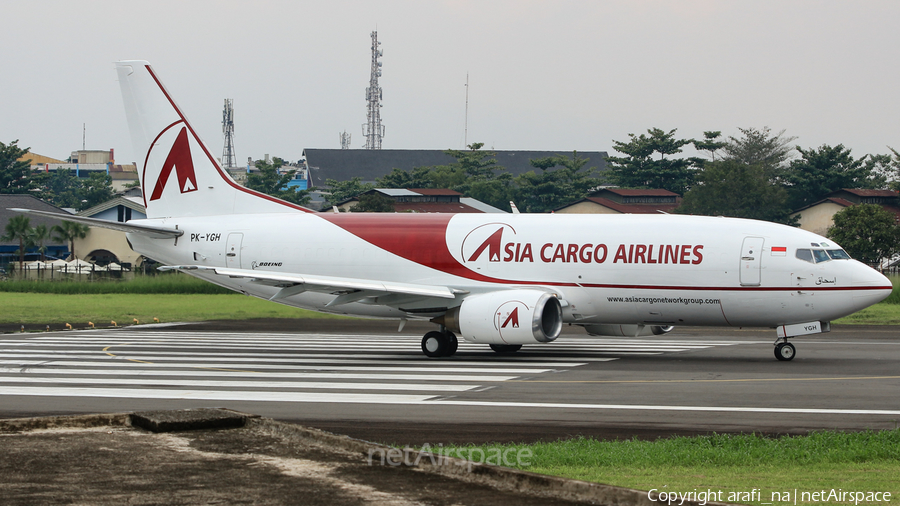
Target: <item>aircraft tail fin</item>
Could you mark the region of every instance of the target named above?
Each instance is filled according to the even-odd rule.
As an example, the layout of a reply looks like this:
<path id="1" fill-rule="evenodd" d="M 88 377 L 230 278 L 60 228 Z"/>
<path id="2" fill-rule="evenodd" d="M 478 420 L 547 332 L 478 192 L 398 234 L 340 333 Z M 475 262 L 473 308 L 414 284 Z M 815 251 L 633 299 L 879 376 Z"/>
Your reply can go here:
<path id="1" fill-rule="evenodd" d="M 156 218 L 303 211 L 312 212 L 307 209 L 249 189 L 237 184 L 222 167 L 185 117 L 147 61 L 120 61 L 115 64 L 125 106 L 126 115 L 134 147 L 139 156 L 138 171 L 148 218 Z"/>

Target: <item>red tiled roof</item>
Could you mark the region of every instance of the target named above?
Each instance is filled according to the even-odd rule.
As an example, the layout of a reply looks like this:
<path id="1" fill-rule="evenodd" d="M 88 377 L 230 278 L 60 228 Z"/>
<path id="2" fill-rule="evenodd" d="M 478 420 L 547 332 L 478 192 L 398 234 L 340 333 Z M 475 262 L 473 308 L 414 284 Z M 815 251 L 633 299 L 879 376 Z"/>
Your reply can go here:
<path id="1" fill-rule="evenodd" d="M 395 212 L 439 213 L 483 213 L 480 210 L 459 202 L 399 202 L 394 204 Z"/>
<path id="2" fill-rule="evenodd" d="M 597 197 L 589 197 L 581 201 L 587 200 L 619 212 L 625 214 L 657 214 L 661 211 L 667 213 L 671 213 L 680 205 L 676 203 L 670 204 L 621 204 L 605 198 Z"/>
<path id="3" fill-rule="evenodd" d="M 458 192 L 448 189 L 439 189 L 417 188 L 407 188 L 407 190 L 424 195 L 454 196 L 461 196 L 462 194 Z"/>
<path id="4" fill-rule="evenodd" d="M 593 193 L 599 194 L 605 191 L 611 192 L 623 196 L 678 196 L 678 194 L 664 189 L 630 189 L 608 188 L 604 188 Z"/>
<path id="5" fill-rule="evenodd" d="M 862 189 L 850 189 L 846 188 L 844 189 L 838 190 L 832 193 L 832 195 L 839 192 L 843 191 L 862 197 L 897 197 L 900 193 L 896 191 L 890 190 Z"/>

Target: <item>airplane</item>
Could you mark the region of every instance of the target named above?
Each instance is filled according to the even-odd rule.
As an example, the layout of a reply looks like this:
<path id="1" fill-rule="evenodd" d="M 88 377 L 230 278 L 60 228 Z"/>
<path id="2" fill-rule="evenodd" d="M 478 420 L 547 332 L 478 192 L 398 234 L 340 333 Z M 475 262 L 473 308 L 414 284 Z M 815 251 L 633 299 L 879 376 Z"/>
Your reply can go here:
<path id="1" fill-rule="evenodd" d="M 124 223 L 22 210 L 125 232 L 133 250 L 165 264 L 163 270 L 178 270 L 244 294 L 291 306 L 328 313 L 399 320 L 400 331 L 407 320 L 428 320 L 439 326 L 422 337 L 421 348 L 427 357 L 449 357 L 456 352 L 459 340 L 486 345 L 498 353 L 513 353 L 524 345 L 554 342 L 565 324 L 583 327 L 589 335 L 633 337 L 665 334 L 677 326 L 767 327 L 776 329 L 775 357 L 785 362 L 797 353 L 789 338 L 830 331 L 830 321 L 853 313 L 887 298 L 893 284 L 881 273 L 851 258 L 829 238 L 780 224 L 737 218 L 675 215 L 651 215 L 320 213 L 241 186 L 217 162 L 147 61 L 123 61 L 115 63 L 132 139 L 141 157 L 138 170 L 148 218 Z"/>

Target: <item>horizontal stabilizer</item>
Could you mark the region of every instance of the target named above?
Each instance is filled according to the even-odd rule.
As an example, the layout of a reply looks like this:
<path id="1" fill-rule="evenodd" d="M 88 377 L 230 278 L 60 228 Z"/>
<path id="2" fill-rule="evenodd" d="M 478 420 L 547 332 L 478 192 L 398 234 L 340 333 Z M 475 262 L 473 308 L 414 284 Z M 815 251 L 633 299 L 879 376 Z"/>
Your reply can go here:
<path id="1" fill-rule="evenodd" d="M 163 239 L 179 237 L 184 234 L 184 231 L 170 228 L 148 225 L 141 225 L 130 222 L 126 223 L 66 214 L 35 210 L 12 208 L 8 208 L 8 210 L 26 214 L 38 215 L 68 221 L 80 223 L 90 226 L 116 230 L 122 232 L 139 234 L 158 239 Z"/>
<path id="2" fill-rule="evenodd" d="M 217 275 L 226 276 L 233 278 L 245 278 L 252 282 L 285 288 L 297 285 L 303 285 L 306 291 L 324 292 L 328 293 L 347 290 L 370 292 L 375 295 L 400 294 L 451 299 L 455 298 L 455 294 L 463 294 L 468 292 L 443 286 L 436 286 L 327 276 L 298 274 L 294 273 L 286 274 L 278 272 L 191 265 L 162 266 L 159 270 L 178 270 L 185 271 L 196 270 L 211 271 Z M 349 298 L 346 302 L 338 301 L 335 305 L 342 303 L 351 302 Z"/>

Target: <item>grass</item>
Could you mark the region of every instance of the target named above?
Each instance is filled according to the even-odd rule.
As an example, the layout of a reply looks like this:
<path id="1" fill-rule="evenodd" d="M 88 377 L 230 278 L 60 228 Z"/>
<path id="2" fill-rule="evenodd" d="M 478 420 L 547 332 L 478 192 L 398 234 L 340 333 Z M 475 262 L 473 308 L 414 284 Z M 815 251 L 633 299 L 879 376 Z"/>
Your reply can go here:
<path id="1" fill-rule="evenodd" d="M 0 292 L 0 324 L 42 324 L 88 322 L 107 325 L 114 320 L 119 324 L 130 323 L 136 317 L 142 324 L 157 318 L 162 322 L 183 321 L 200 321 L 230 319 L 284 318 L 341 318 L 340 316 L 303 310 L 247 296 L 224 294 L 165 295 L 151 294 L 90 294 L 51 296 L 41 293 Z"/>
<path id="2" fill-rule="evenodd" d="M 60 276 L 62 280 L 49 281 L 45 280 L 10 280 L 0 283 L 0 292 L 33 293 L 58 294 L 63 295 L 86 294 L 235 294 L 238 293 L 213 284 L 201 279 L 180 273 L 171 273 L 151 276 L 141 275 L 135 275 L 133 279 L 124 280 L 112 278 L 103 278 L 92 281 L 73 279 L 73 274 L 67 277 Z"/>
<path id="3" fill-rule="evenodd" d="M 807 492 L 827 490 L 891 492 L 894 501 L 900 493 L 900 430 L 849 433 L 825 431 L 808 435 L 771 438 L 755 435 L 717 435 L 697 437 L 677 437 L 652 441 L 600 441 L 584 438 L 530 445 L 443 447 L 442 453 L 451 454 L 460 450 L 467 456 L 471 450 L 497 455 L 497 449 L 530 449 L 532 457 L 521 460 L 531 464 L 516 466 L 514 457 L 508 463 L 528 471 L 608 484 L 642 490 L 653 489 L 682 492 L 713 490 L 722 492 L 721 501 L 757 504 L 772 502 L 772 492 Z M 752 501 L 750 497 L 728 496 L 733 492 L 748 492 L 755 488 L 763 490 L 761 496 Z"/>

